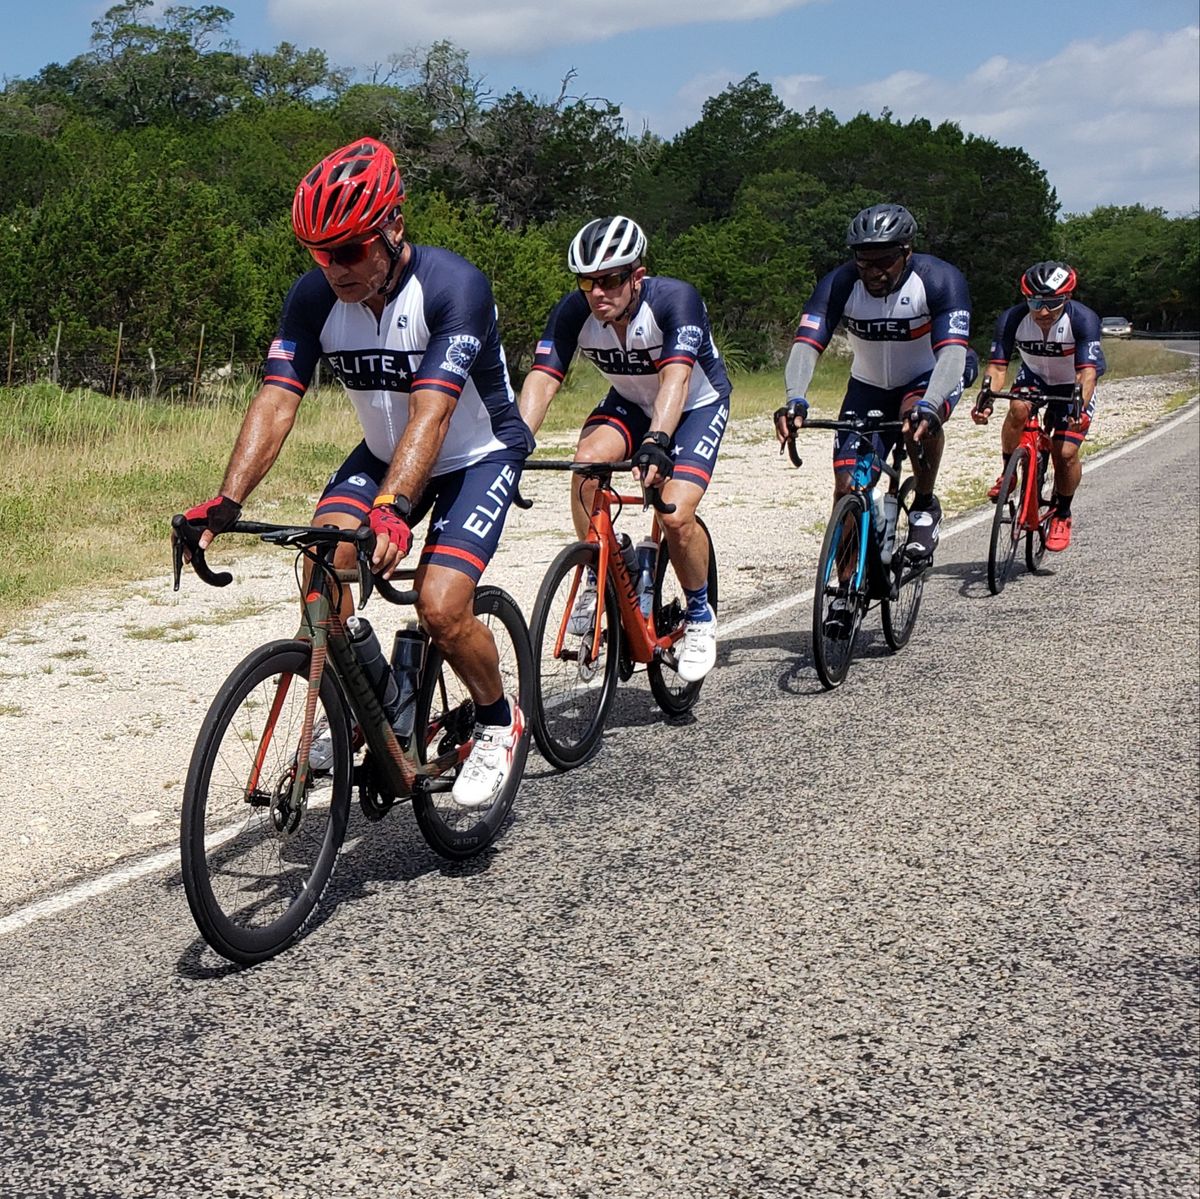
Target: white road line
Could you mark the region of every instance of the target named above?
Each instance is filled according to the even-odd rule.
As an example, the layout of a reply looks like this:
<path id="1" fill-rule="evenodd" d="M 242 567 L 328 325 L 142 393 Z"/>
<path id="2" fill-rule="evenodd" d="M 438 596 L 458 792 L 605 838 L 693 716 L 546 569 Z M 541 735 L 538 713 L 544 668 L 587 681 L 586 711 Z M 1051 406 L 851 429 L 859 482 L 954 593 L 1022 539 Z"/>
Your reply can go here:
<path id="1" fill-rule="evenodd" d="M 0 939 L 40 920 L 55 915 L 145 876 L 178 865 L 178 849 L 171 848 L 19 909 L 0 920 Z M 1180 413 L 1131 441 L 1086 460 L 1083 469 L 1085 473 L 1102 468 L 1164 435 L 1196 416 L 1200 408 L 1200 396 L 1192 398 Z M 810 588 L 802 593 L 790 596 L 720 625 L 724 636 L 762 622 L 777 614 L 811 601 L 814 591 Z M 942 538 L 955 535 L 992 519 L 993 509 L 988 506 L 955 521 L 943 531 Z"/>

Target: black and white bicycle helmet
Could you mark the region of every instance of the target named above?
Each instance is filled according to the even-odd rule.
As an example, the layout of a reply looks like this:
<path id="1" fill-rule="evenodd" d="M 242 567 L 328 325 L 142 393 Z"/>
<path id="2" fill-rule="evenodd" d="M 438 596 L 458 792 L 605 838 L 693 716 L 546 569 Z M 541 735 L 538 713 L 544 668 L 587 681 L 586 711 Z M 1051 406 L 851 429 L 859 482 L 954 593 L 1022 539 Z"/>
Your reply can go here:
<path id="1" fill-rule="evenodd" d="M 628 217 L 617 215 L 612 217 L 594 219 L 580 229 L 570 244 L 567 258 L 569 271 L 577 275 L 586 275 L 629 265 L 641 259 L 646 251 L 646 238 L 640 227 Z"/>
<path id="2" fill-rule="evenodd" d="M 909 244 L 917 233 L 917 223 L 905 207 L 892 203 L 882 203 L 867 208 L 859 212 L 850 222 L 847 232 L 847 246 L 853 249 L 866 246 L 877 246 Z"/>
<path id="3" fill-rule="evenodd" d="M 1076 272 L 1066 263 L 1055 261 L 1043 261 L 1035 264 L 1025 271 L 1021 280 L 1021 290 L 1024 297 L 1048 299 L 1059 298 L 1068 298 L 1075 289 L 1077 282 Z"/>

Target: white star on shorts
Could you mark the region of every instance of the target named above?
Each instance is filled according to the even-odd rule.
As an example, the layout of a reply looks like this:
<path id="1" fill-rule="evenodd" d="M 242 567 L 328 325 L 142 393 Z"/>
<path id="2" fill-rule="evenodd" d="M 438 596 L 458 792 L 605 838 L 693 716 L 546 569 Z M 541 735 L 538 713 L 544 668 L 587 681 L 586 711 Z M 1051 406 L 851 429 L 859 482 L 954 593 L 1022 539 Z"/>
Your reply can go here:
<path id="1" fill-rule="evenodd" d="M 434 530 L 438 532 L 444 531 L 448 526 L 449 521 L 445 518 L 442 518 L 434 523 Z"/>

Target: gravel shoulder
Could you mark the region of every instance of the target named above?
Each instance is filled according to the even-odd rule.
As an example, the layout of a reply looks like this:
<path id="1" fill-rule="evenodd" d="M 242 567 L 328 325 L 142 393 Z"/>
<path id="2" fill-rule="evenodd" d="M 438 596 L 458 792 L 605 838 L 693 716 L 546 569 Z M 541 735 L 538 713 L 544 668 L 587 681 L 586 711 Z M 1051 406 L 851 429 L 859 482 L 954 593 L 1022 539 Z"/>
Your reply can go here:
<path id="1" fill-rule="evenodd" d="M 164 546 L 164 573 L 78 601 L 48 603 L 0 641 L 0 729 L 6 753 L 0 773 L 0 914 L 126 858 L 175 844 L 182 787 L 195 730 L 219 685 L 242 656 L 267 639 L 292 635 L 297 618 L 292 556 L 276 551 L 213 558 L 234 570 L 234 585 L 216 592 L 188 575 L 179 594 L 172 593 Z M 776 453 L 767 422 L 762 418 L 731 424 L 702 512 L 712 531 L 720 564 L 722 610 L 726 616 L 809 584 L 828 510 L 830 490 L 828 434 L 807 437 L 806 466 L 798 472 Z M 535 507 L 514 512 L 486 580 L 510 589 L 528 615 L 544 570 L 569 535 L 564 476 L 528 474 L 521 487 Z M 999 466 L 998 422 L 980 430 L 967 417 L 968 396 L 951 424 L 938 487 L 947 517 L 979 505 Z M 1171 395 L 1196 384 L 1196 370 L 1104 384 L 1089 444 L 1093 449 L 1113 445 L 1157 421 Z M 376 600 L 369 613 L 388 639 L 400 616 Z M 639 511 L 627 514 L 624 527 L 637 536 L 646 520 Z M 1086 481 L 1075 514 L 1082 524 L 1088 517 Z M 574 438 L 561 442 L 565 456 Z"/>

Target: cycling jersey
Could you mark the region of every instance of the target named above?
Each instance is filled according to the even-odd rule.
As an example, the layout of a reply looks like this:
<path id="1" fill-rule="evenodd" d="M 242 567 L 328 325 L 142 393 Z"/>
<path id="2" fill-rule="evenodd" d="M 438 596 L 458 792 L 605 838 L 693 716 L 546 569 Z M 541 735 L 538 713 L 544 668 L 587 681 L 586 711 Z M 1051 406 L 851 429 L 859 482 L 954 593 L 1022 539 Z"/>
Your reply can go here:
<path id="1" fill-rule="evenodd" d="M 629 319 L 624 343 L 614 327 L 593 317 L 584 292 L 577 290 L 564 297 L 552 310 L 542 339 L 537 345 L 532 369 L 542 371 L 562 381 L 576 349 L 596 366 L 619 396 L 651 415 L 659 388 L 658 371 L 675 362 L 692 366 L 684 412 L 728 399 L 732 389 L 713 338 L 707 312 L 697 290 L 686 282 L 666 277 L 648 276 L 642 280 L 638 307 Z"/>
<path id="2" fill-rule="evenodd" d="M 265 382 L 303 396 L 322 356 L 348 392 L 359 417 L 367 447 L 375 457 L 389 463 L 409 419 L 409 392 L 429 387 L 457 400 L 431 476 L 454 472 L 488 457 L 523 460 L 532 448 L 532 437 L 519 415 L 497 329 L 495 302 L 485 276 L 466 260 L 445 249 L 412 244 L 410 259 L 378 319 L 366 305 L 339 302 L 320 269 L 311 270 L 294 284 L 286 300 L 277 335 L 267 356 Z"/>
<path id="3" fill-rule="evenodd" d="M 971 302 L 966 280 L 956 267 L 931 255 L 913 254 L 897 288 L 884 297 L 873 297 L 862 284 L 854 262 L 845 263 L 822 278 L 806 306 L 794 339 L 823 352 L 840 321 L 844 320 L 853 351 L 851 377 L 872 387 L 888 390 L 907 387 L 933 370 L 936 351 L 950 345 L 968 346 Z"/>
<path id="4" fill-rule="evenodd" d="M 1091 309 L 1073 300 L 1067 300 L 1057 322 L 1045 333 L 1037 323 L 1025 303 L 1014 305 L 998 317 L 990 355 L 990 365 L 1004 372 L 1015 349 L 1020 355 L 1024 382 L 1032 384 L 1045 393 L 1070 395 L 1076 381 L 1076 372 L 1086 367 L 1095 368 L 1098 377 L 1105 372 L 1106 364 L 1101 344 L 1099 318 Z"/>

